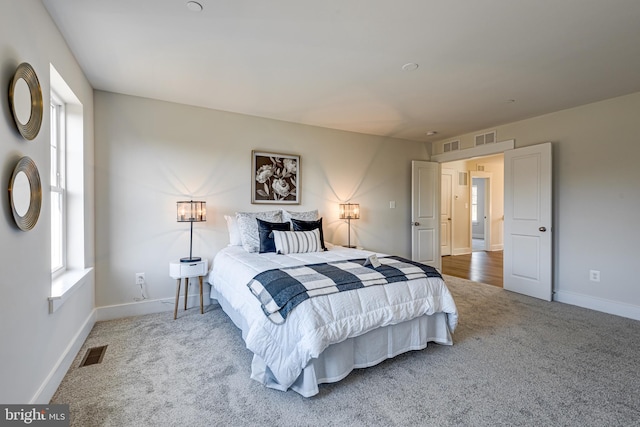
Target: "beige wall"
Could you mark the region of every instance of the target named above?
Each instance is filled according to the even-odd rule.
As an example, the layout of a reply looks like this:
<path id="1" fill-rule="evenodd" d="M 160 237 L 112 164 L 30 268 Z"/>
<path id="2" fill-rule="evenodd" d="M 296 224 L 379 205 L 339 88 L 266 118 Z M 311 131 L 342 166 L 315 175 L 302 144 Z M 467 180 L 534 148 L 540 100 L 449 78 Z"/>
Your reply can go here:
<path id="1" fill-rule="evenodd" d="M 638 164 L 640 155 L 640 93 L 628 95 L 505 125 L 496 127 L 498 141 L 515 139 L 516 148 L 551 141 L 553 145 L 553 192 L 554 216 L 553 233 L 555 299 L 570 303 L 640 319 L 640 282 L 636 268 L 640 230 L 637 219 L 640 208 L 640 168 Z M 472 147 L 474 135 L 494 128 L 449 139 L 460 139 L 462 148 Z M 589 282 L 590 269 L 601 271 L 601 282 Z M 442 141 L 434 143 L 432 154 L 442 153 Z"/>
<path id="2" fill-rule="evenodd" d="M 94 279 L 91 273 L 86 284 L 70 296 L 63 306 L 53 314 L 49 314 L 48 306 L 51 284 L 49 169 L 49 69 L 52 62 L 84 106 L 84 146 L 85 188 L 93 189 L 93 91 L 47 12 L 39 0 L 1 1 L 0 2 L 0 84 L 2 91 L 0 134 L 1 193 L 0 249 L 0 403 L 47 403 L 72 360 L 79 345 L 94 323 Z M 38 76 L 44 99 L 44 119 L 39 133 L 33 141 L 25 141 L 16 130 L 7 100 L 7 89 L 16 67 L 22 62 L 30 63 Z M 37 224 L 28 232 L 21 231 L 15 226 L 6 190 L 14 167 L 21 156 L 30 156 L 38 167 L 43 189 L 42 209 Z M 93 265 L 94 251 L 93 191 L 87 191 L 85 195 L 84 229 L 80 230 L 86 243 L 84 257 L 86 267 Z"/>
<path id="3" fill-rule="evenodd" d="M 123 311 L 145 312 L 172 307 L 176 283 L 168 277 L 168 263 L 188 254 L 189 238 L 188 226 L 175 220 L 176 201 L 188 198 L 202 199 L 207 202 L 207 222 L 194 225 L 194 254 L 212 260 L 215 254 L 229 242 L 223 215 L 241 211 L 257 211 L 283 207 L 271 205 L 254 205 L 250 204 L 251 153 L 253 149 L 301 155 L 301 205 L 285 206 L 292 210 L 318 209 L 323 218 L 326 240 L 340 244 L 347 242 L 347 223 L 338 219 L 338 203 L 349 200 L 361 204 L 361 220 L 352 221 L 352 241 L 369 249 L 410 257 L 410 196 L 411 160 L 428 160 L 425 144 L 326 129 L 98 91 L 95 95 L 97 172 L 96 176 L 97 278 L 96 300 L 106 318 Z M 143 302 L 144 308 L 130 307 L 141 293 L 134 283 L 135 272 L 145 272 L 149 301 Z M 390 209 L 389 201 L 396 201 L 396 209 Z"/>

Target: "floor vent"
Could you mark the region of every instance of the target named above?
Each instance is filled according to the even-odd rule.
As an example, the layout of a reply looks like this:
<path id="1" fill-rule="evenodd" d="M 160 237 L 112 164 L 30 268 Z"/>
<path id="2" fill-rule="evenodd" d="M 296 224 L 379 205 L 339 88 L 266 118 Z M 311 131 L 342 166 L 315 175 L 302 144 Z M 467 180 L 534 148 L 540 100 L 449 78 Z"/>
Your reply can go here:
<path id="1" fill-rule="evenodd" d="M 95 364 L 101 363 L 103 358 L 106 351 L 107 345 L 104 346 L 96 347 L 88 349 L 79 367 L 83 367 Z"/>

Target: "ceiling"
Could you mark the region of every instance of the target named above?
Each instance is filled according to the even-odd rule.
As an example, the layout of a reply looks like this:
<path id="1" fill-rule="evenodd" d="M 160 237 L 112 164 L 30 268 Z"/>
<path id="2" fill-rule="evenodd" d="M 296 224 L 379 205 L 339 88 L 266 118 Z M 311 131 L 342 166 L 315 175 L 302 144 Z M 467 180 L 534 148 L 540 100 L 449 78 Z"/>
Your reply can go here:
<path id="1" fill-rule="evenodd" d="M 42 0 L 95 89 L 168 101 L 317 126 L 418 141 L 435 141 L 604 99 L 640 91 L 640 1 L 636 0 L 288 0 L 196 0 L 204 7 L 200 13 L 189 10 L 186 0 Z M 402 71 L 403 64 L 419 64 L 414 71 Z M 427 131 L 439 132 L 429 137 Z"/>

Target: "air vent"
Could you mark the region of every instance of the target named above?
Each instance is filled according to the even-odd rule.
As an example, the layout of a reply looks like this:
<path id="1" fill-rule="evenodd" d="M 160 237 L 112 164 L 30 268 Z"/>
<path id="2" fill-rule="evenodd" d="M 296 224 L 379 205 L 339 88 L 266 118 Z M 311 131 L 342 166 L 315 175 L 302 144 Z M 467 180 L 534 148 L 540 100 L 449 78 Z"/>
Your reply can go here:
<path id="1" fill-rule="evenodd" d="M 459 172 L 459 180 L 458 185 L 461 186 L 467 186 L 468 184 L 468 176 L 467 172 Z"/>
<path id="2" fill-rule="evenodd" d="M 103 358 L 106 351 L 107 345 L 104 346 L 96 347 L 88 349 L 79 367 L 83 367 L 95 364 L 101 363 Z"/>
<path id="3" fill-rule="evenodd" d="M 480 134 L 475 136 L 475 146 L 485 145 L 486 144 L 495 143 L 497 139 L 496 136 L 496 132 L 495 130 L 484 134 Z"/>
<path id="4" fill-rule="evenodd" d="M 446 152 L 455 151 L 460 149 L 459 139 L 454 141 L 448 142 L 443 144 L 444 152 Z"/>
<path id="5" fill-rule="evenodd" d="M 485 171 L 485 166 L 483 165 L 476 165 L 477 171 Z"/>

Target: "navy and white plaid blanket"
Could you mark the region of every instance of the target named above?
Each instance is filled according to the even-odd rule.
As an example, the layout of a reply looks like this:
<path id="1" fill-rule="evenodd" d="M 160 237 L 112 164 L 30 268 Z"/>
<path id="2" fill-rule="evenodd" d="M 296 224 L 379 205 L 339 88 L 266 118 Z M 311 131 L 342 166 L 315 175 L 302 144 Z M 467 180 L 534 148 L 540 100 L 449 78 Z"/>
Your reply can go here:
<path id="1" fill-rule="evenodd" d="M 378 258 L 382 265 L 376 268 L 370 265 L 365 266 L 366 259 L 355 259 L 268 270 L 258 274 L 247 285 L 260 302 L 265 315 L 274 323 L 279 324 L 284 323 L 288 315 L 298 304 L 311 297 L 352 290 L 375 285 L 382 285 L 390 283 L 428 277 L 442 277 L 435 268 L 396 256 Z"/>

